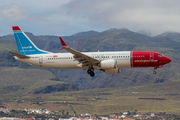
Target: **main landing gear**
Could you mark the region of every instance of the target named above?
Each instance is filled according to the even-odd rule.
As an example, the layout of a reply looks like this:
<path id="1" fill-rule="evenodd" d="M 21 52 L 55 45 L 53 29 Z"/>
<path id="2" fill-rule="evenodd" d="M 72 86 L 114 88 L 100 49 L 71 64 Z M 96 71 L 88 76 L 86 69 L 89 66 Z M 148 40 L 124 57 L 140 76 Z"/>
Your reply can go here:
<path id="1" fill-rule="evenodd" d="M 89 70 L 88 68 L 87 72 L 91 77 L 94 77 L 95 76 L 94 69 L 93 67 L 89 67 Z"/>

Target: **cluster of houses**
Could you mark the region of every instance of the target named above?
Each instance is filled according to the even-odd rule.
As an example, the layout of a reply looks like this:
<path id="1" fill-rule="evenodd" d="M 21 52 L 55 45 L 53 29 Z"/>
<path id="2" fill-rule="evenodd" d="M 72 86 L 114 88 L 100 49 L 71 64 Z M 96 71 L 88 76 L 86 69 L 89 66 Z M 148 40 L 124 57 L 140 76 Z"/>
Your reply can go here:
<path id="1" fill-rule="evenodd" d="M 10 112 L 10 110 L 5 108 L 4 106 L 0 106 L 0 111 L 6 114 L 9 114 Z"/>
<path id="2" fill-rule="evenodd" d="M 25 108 L 24 111 L 26 111 L 28 115 L 29 114 L 33 113 L 36 114 L 45 114 L 43 115 L 47 114 L 45 115 L 55 114 L 55 112 L 47 110 L 48 109 L 35 109 Z M 12 113 L 11 112 L 12 109 L 9 109 L 3 106 L 0 106 L 0 112 L 2 112 L 6 114 Z M 18 110 L 21 111 L 22 111 L 22 110 Z"/>
<path id="3" fill-rule="evenodd" d="M 129 112 L 124 112 L 123 114 L 119 115 L 117 113 L 111 114 L 108 118 L 104 119 L 101 120 L 138 120 L 136 119 L 140 120 L 149 119 L 153 119 L 158 116 L 153 113 L 143 114 L 136 114 L 132 115 L 134 114 L 129 114 Z"/>
<path id="4" fill-rule="evenodd" d="M 27 112 L 27 114 L 35 113 L 33 114 L 49 115 L 53 115 L 56 117 L 52 118 L 48 118 L 45 120 L 138 120 L 155 119 L 164 119 L 168 118 L 173 119 L 174 116 L 169 114 L 161 113 L 154 113 L 138 114 L 133 114 L 129 112 L 119 113 L 114 113 L 109 115 L 103 116 L 93 116 L 87 113 L 85 114 L 75 115 L 72 117 L 67 118 L 67 115 L 66 118 L 60 118 L 55 115 L 57 113 L 48 110 L 46 109 L 34 109 L 26 108 L 23 110 Z M 34 119 L 36 118 L 26 118 L 26 119 L 10 117 L 2 117 L 0 120 L 42 120 L 42 118 Z M 0 111 L 7 114 L 10 114 L 11 112 L 10 110 L 0 106 Z"/>
<path id="5" fill-rule="evenodd" d="M 63 118 L 59 118 L 59 120 L 148 120 L 146 119 L 150 120 L 153 119 L 162 120 L 168 118 L 172 119 L 174 117 L 171 115 L 165 115 L 165 113 L 152 113 L 140 114 L 132 115 L 127 112 L 124 112 L 124 113 L 120 115 L 121 114 L 113 113 L 115 114 L 111 114 L 108 116 L 100 116 L 94 117 L 89 114 L 85 113 L 87 114 L 81 114 L 81 115 L 77 117 Z"/>
<path id="6" fill-rule="evenodd" d="M 47 115 L 51 114 L 55 114 L 55 112 L 47 110 L 48 109 L 34 109 L 26 108 L 23 110 L 27 112 L 27 114 L 35 113 L 33 114 L 49 114 Z"/>

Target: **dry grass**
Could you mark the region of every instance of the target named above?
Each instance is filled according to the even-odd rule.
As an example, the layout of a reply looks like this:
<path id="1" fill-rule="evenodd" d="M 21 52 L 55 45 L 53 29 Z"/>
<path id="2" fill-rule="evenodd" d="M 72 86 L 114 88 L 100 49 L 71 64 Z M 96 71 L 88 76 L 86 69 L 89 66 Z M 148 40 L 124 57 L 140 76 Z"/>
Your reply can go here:
<path id="1" fill-rule="evenodd" d="M 180 90 L 179 86 L 180 82 L 178 81 L 172 81 L 170 82 L 166 82 L 157 84 L 142 86 L 137 86 L 125 88 L 108 88 L 102 89 L 86 90 L 73 92 L 61 92 L 50 94 L 42 94 L 38 95 L 40 97 L 41 97 L 45 104 L 40 105 L 32 104 L 31 100 L 36 99 L 37 95 L 28 95 L 18 99 L 22 99 L 24 98 L 26 102 L 21 104 L 17 104 L 9 103 L 6 104 L 7 107 L 13 107 L 22 109 L 26 107 L 33 108 L 46 108 L 55 111 L 61 111 L 57 113 L 62 115 L 61 110 L 68 111 L 69 111 L 69 114 L 73 114 L 75 110 L 78 114 L 89 113 L 95 115 L 95 114 L 102 115 L 127 111 L 131 111 L 132 112 L 136 110 L 140 113 L 151 112 L 164 112 L 172 114 L 179 114 L 180 108 L 180 94 L 178 94 Z M 140 98 L 163 98 L 167 100 L 153 100 L 147 99 L 145 100 L 141 99 L 137 99 Z M 52 102 L 60 102 L 56 104 Z M 99 101 L 94 99 L 99 98 Z"/>

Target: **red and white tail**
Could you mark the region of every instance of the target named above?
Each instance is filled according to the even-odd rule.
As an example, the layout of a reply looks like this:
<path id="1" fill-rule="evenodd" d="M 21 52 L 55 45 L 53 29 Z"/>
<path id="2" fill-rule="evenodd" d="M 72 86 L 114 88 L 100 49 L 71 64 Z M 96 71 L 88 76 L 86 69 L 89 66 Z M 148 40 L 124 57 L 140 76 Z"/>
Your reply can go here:
<path id="1" fill-rule="evenodd" d="M 22 31 L 18 26 L 14 26 L 12 27 L 13 31 L 14 32 L 22 32 Z"/>

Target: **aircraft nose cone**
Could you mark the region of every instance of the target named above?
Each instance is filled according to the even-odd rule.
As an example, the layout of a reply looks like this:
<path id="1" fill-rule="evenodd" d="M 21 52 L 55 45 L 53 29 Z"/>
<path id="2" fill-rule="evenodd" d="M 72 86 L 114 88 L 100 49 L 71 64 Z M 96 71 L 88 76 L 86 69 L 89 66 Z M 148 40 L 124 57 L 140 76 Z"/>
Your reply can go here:
<path id="1" fill-rule="evenodd" d="M 171 59 L 170 58 L 166 58 L 167 63 L 170 63 L 171 61 Z"/>

